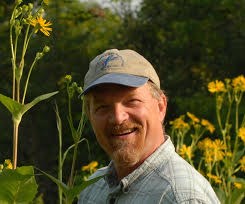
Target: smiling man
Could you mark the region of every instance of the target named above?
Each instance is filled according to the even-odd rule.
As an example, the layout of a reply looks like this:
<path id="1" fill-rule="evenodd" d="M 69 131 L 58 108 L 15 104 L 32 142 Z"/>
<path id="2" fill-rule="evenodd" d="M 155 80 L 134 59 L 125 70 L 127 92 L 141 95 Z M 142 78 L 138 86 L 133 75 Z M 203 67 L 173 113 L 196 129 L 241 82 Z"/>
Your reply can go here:
<path id="1" fill-rule="evenodd" d="M 214 204 L 219 202 L 212 188 L 206 179 L 176 153 L 169 136 L 165 134 L 163 124 L 166 112 L 167 104 L 166 96 L 160 87 L 160 81 L 153 67 L 143 56 L 132 50 L 121 50 L 114 49 L 106 51 L 91 61 L 89 68 L 84 81 L 84 92 L 86 104 L 86 112 L 95 133 L 98 143 L 110 157 L 111 161 L 108 166 L 98 170 L 92 177 L 107 175 L 87 188 L 80 194 L 78 203 L 109 204 L 117 203 L 120 204 L 190 203 L 207 203 Z"/>

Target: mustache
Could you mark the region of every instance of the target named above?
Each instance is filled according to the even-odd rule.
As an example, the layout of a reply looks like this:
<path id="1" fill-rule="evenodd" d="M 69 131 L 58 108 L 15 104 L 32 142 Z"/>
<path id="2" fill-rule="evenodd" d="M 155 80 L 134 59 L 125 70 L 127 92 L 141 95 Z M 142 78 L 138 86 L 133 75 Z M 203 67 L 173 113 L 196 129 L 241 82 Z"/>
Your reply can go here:
<path id="1" fill-rule="evenodd" d="M 114 125 L 110 127 L 109 128 L 109 132 L 112 134 L 117 134 L 123 132 L 127 130 L 133 130 L 131 131 L 142 128 L 142 126 L 135 122 L 125 122 L 119 125 Z"/>

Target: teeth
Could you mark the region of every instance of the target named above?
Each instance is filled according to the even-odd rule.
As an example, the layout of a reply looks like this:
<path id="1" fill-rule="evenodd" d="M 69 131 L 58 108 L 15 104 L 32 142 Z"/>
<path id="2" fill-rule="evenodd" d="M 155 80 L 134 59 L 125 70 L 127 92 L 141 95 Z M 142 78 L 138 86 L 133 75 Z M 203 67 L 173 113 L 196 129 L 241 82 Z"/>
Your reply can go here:
<path id="1" fill-rule="evenodd" d="M 136 129 L 128 129 L 130 130 L 126 130 L 122 132 L 114 132 L 113 135 L 120 135 L 118 136 L 128 134 L 134 131 Z"/>

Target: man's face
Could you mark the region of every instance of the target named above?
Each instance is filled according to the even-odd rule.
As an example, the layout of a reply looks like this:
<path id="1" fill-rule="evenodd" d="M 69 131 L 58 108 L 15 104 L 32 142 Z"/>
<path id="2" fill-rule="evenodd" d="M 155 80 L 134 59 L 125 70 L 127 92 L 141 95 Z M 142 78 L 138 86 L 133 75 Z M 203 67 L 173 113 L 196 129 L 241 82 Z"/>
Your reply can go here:
<path id="1" fill-rule="evenodd" d="M 152 96 L 150 85 L 146 84 L 143 87 L 135 88 L 112 84 L 104 84 L 93 89 L 89 98 L 89 118 L 98 141 L 101 146 L 114 161 L 118 166 L 122 165 L 133 166 L 142 163 L 164 140 L 162 125 L 166 110 L 166 102 L 164 94 L 159 100 Z"/>

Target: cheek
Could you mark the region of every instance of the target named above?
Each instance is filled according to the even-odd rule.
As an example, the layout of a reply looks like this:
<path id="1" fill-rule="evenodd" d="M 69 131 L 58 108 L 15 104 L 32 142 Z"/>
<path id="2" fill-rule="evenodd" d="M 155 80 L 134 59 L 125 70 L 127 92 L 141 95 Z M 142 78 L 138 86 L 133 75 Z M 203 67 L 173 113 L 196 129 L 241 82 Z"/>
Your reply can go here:
<path id="1" fill-rule="evenodd" d="M 104 129 L 105 123 L 105 119 L 104 119 L 100 117 L 93 116 L 90 118 L 90 122 L 95 133 L 97 135 L 100 131 Z"/>

